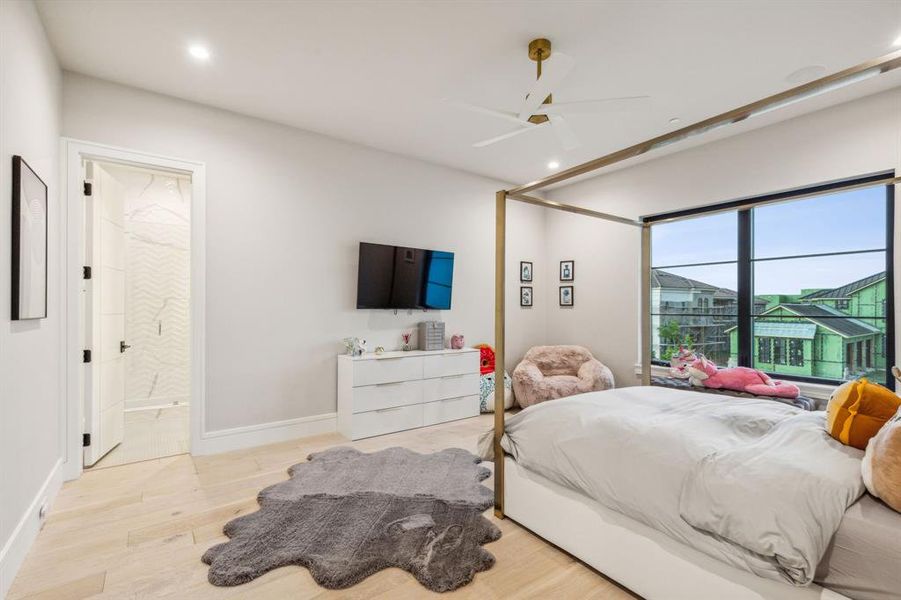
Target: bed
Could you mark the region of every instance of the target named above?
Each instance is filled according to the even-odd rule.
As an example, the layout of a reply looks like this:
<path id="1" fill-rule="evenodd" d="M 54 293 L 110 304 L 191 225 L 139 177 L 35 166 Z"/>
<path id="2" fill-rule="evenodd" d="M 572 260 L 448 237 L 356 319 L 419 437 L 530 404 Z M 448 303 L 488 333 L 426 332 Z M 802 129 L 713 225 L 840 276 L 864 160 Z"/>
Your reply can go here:
<path id="1" fill-rule="evenodd" d="M 889 600 L 901 590 L 901 516 L 865 494 L 858 479 L 860 452 L 823 441 L 817 421 L 823 414 L 756 399 L 724 399 L 696 392 L 648 387 L 636 387 L 592 393 L 538 405 L 506 419 L 503 503 L 504 514 L 645 598 L 832 599 Z M 713 476 L 725 469 L 726 485 Z M 722 512 L 713 525 L 704 521 Z M 482 451 L 490 452 L 487 437 Z"/>

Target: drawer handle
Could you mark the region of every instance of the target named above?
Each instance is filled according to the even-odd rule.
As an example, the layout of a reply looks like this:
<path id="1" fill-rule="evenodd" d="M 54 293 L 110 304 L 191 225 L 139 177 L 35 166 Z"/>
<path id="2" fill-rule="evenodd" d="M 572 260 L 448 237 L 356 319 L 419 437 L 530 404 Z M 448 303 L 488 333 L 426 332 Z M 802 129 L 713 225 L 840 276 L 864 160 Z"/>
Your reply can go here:
<path id="1" fill-rule="evenodd" d="M 397 386 L 402 385 L 407 382 L 400 381 L 402 382 L 388 382 L 375 384 L 376 387 Z"/>
<path id="2" fill-rule="evenodd" d="M 379 413 L 382 413 L 396 411 L 407 407 L 403 406 L 397 406 L 399 407 L 394 407 L 379 409 L 373 412 Z"/>
<path id="3" fill-rule="evenodd" d="M 466 377 L 466 376 L 470 374 L 457 374 L 459 375 L 445 376 L 444 379 L 457 379 Z"/>

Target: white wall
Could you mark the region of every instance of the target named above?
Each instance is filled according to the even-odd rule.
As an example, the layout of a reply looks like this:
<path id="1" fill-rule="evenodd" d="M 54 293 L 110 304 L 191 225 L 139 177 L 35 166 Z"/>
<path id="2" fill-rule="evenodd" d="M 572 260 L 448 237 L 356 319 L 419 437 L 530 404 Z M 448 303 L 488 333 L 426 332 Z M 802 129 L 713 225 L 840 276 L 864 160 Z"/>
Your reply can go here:
<path id="1" fill-rule="evenodd" d="M 65 451 L 60 439 L 64 408 L 61 404 L 63 376 L 61 356 L 61 317 L 60 226 L 58 196 L 58 163 L 60 120 L 60 72 L 32 2 L 0 2 L 0 200 L 0 358 L 0 598 L 4 595 L 38 528 L 36 505 L 46 496 L 52 496 L 58 483 L 57 465 Z M 11 163 L 13 154 L 21 155 L 49 187 L 49 268 L 48 319 L 14 322 L 10 320 L 10 299 Z"/>
<path id="2" fill-rule="evenodd" d="M 247 117 L 66 72 L 63 85 L 63 135 L 138 150 L 206 162 L 207 172 L 207 344 L 207 432 L 330 413 L 336 410 L 336 354 L 342 351 L 341 338 L 354 335 L 367 338 L 371 347 L 399 348 L 401 332 L 424 319 L 444 319 L 448 333 L 463 332 L 468 345 L 493 341 L 494 194 L 503 183 Z M 450 250 L 456 253 L 453 310 L 414 314 L 355 309 L 357 246 L 360 240 Z M 544 210 L 517 205 L 509 213 L 512 229 L 523 234 L 510 240 L 510 264 L 527 255 L 541 263 Z M 509 363 L 512 367 L 528 346 L 544 338 L 544 315 L 539 311 L 519 311 L 517 286 L 511 294 Z"/>
<path id="3" fill-rule="evenodd" d="M 901 89 L 895 89 L 613 172 L 549 192 L 547 197 L 620 215 L 634 217 L 783 190 L 891 169 L 901 173 Z M 559 259 L 576 258 L 575 310 L 551 309 L 547 323 L 550 342 L 584 344 L 612 368 L 619 385 L 635 384 L 634 368 L 639 356 L 638 340 L 640 239 L 634 228 L 597 222 L 592 219 L 556 213 L 547 218 L 548 262 L 552 270 Z M 901 225 L 896 224 L 896 233 L 901 233 Z"/>

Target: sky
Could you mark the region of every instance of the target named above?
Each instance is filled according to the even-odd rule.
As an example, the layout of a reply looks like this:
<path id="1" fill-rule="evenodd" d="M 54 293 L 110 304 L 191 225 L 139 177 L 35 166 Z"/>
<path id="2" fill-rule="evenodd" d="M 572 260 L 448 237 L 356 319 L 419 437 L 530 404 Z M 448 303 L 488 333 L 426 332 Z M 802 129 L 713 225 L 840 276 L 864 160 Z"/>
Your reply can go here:
<path id="1" fill-rule="evenodd" d="M 885 186 L 877 186 L 753 208 L 754 259 L 857 250 L 885 249 Z M 676 265 L 737 260 L 737 213 L 729 212 L 657 225 L 652 227 L 652 265 L 676 274 L 735 291 L 737 284 L 736 263 L 672 268 Z M 803 289 L 837 287 L 886 269 L 884 252 L 853 255 L 759 261 L 754 264 L 755 294 L 798 294 Z"/>

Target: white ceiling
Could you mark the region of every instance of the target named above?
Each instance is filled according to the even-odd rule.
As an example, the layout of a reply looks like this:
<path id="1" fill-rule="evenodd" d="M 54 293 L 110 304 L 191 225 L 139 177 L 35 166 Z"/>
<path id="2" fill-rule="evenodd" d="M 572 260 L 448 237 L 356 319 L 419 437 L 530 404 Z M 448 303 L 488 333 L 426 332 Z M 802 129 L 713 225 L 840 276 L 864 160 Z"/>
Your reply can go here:
<path id="1" fill-rule="evenodd" d="M 65 69 L 251 115 L 515 183 L 523 183 L 548 174 L 547 162 L 555 159 L 565 168 L 671 130 L 670 118 L 679 117 L 684 125 L 791 87 L 787 75 L 809 65 L 821 65 L 832 72 L 887 53 L 901 33 L 901 0 L 767 1 L 526 2 L 250 1 L 38 0 L 46 30 Z M 547 127 L 480 150 L 470 144 L 517 127 L 497 118 L 459 111 L 441 100 L 445 98 L 515 111 L 534 77 L 534 63 L 527 58 L 526 44 L 535 37 L 549 37 L 557 50 L 576 58 L 576 67 L 553 98 L 558 102 L 608 96 L 649 95 L 651 100 L 628 112 L 569 118 L 583 145 L 566 153 Z M 899 77 L 887 75 L 736 127 L 737 131 L 900 84 Z M 209 46 L 213 60 L 201 66 L 187 56 L 186 47 L 195 41 Z"/>

